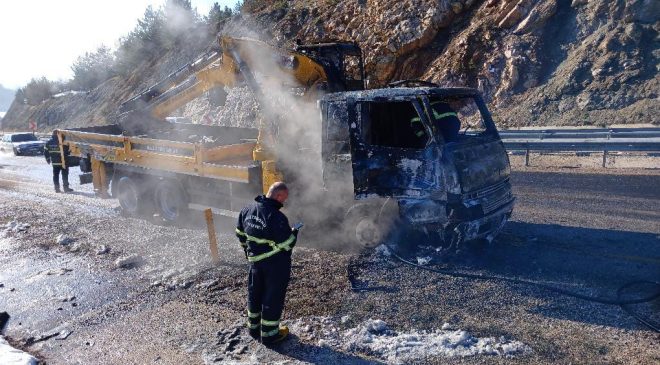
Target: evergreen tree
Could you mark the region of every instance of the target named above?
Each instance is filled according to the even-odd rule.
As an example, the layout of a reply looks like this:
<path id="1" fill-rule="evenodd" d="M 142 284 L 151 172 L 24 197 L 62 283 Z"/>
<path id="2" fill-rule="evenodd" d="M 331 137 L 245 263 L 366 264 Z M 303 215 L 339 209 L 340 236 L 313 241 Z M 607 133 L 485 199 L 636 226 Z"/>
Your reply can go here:
<path id="1" fill-rule="evenodd" d="M 117 62 L 116 67 L 117 72 L 126 75 L 133 70 L 145 60 L 157 58 L 164 54 L 164 49 L 162 45 L 162 32 L 164 24 L 164 17 L 161 10 L 154 10 L 153 6 L 148 6 L 145 11 L 144 16 L 138 20 L 138 24 L 127 36 L 120 39 L 120 45 L 116 53 Z"/>
<path id="2" fill-rule="evenodd" d="M 227 21 L 234 15 L 234 11 L 230 8 L 226 6 L 223 8 L 216 2 L 212 7 L 209 12 L 208 16 L 206 18 L 206 22 L 208 26 L 211 30 L 213 34 L 217 34 L 222 28 Z"/>
<path id="3" fill-rule="evenodd" d="M 50 98 L 56 92 L 54 83 L 50 81 L 45 77 L 42 77 L 38 79 L 33 79 L 23 88 L 18 91 L 16 95 L 22 95 L 29 105 L 37 105 L 46 100 Z"/>
<path id="4" fill-rule="evenodd" d="M 76 60 L 71 68 L 74 74 L 74 78 L 71 82 L 71 88 L 79 90 L 90 90 L 96 87 L 103 82 L 114 75 L 113 73 L 114 59 L 110 49 L 107 46 L 103 45 L 97 49 L 97 51 L 92 53 L 88 52 L 81 56 Z"/>

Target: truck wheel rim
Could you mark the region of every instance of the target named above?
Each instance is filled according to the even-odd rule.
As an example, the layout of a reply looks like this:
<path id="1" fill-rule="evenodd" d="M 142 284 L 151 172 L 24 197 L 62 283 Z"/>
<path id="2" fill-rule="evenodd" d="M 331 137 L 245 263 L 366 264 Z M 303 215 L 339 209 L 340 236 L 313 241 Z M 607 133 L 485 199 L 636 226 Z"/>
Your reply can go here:
<path id="1" fill-rule="evenodd" d="M 167 199 L 163 199 L 166 201 L 162 202 L 161 203 L 161 210 L 163 214 L 164 218 L 171 220 L 177 219 L 178 215 L 178 206 L 172 202 Z"/>
<path id="2" fill-rule="evenodd" d="M 176 192 L 166 188 L 158 191 L 158 202 L 162 217 L 168 220 L 176 220 L 178 217 L 181 203 L 178 198 L 172 196 L 178 192 Z"/>
<path id="3" fill-rule="evenodd" d="M 138 205 L 138 194 L 136 190 L 132 186 L 128 185 L 128 186 L 124 185 L 120 190 L 118 195 L 118 199 L 122 207 L 128 211 L 132 213 L 136 212 Z"/>
<path id="4" fill-rule="evenodd" d="M 366 247 L 373 247 L 381 241 L 382 235 L 380 230 L 376 223 L 370 218 L 366 218 L 361 220 L 356 226 L 355 231 L 355 235 L 358 242 L 362 245 Z"/>

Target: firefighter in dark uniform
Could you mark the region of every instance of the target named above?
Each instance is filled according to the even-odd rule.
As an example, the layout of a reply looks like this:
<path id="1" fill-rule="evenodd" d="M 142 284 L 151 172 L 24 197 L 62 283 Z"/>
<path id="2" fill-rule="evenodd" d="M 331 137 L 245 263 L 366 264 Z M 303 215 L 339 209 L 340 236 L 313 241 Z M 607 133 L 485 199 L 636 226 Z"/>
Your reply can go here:
<path id="1" fill-rule="evenodd" d="M 297 239 L 298 230 L 290 227 L 287 217 L 280 210 L 288 197 L 288 190 L 286 185 L 280 181 L 272 185 L 266 195 L 262 195 L 255 198 L 256 202 L 244 208 L 239 215 L 236 232 L 250 265 L 248 284 L 248 306 L 247 311 L 249 332 L 252 337 L 260 340 L 264 345 L 272 345 L 281 341 L 288 336 L 289 331 L 286 326 L 280 326 L 280 321 L 284 306 L 286 292 L 290 277 L 291 267 L 291 253 Z"/>
<path id="2" fill-rule="evenodd" d="M 44 148 L 44 155 L 48 164 L 52 164 L 53 170 L 53 180 L 55 191 L 58 193 L 62 191 L 60 189 L 59 178 L 61 172 L 62 177 L 64 192 L 72 192 L 73 190 L 69 188 L 68 175 L 68 166 L 62 164 L 62 155 L 60 151 L 57 135 L 57 131 L 53 131 L 52 137 L 46 144 Z M 64 146 L 64 156 L 66 160 L 70 154 L 68 146 Z"/>
<path id="3" fill-rule="evenodd" d="M 447 102 L 436 100 L 430 103 L 432 109 L 435 129 L 436 127 L 442 135 L 445 143 L 453 142 L 457 142 L 460 129 L 460 121 L 458 118 L 457 114 Z M 410 124 L 416 137 L 420 139 L 425 138 L 426 132 L 418 115 L 411 119 Z"/>

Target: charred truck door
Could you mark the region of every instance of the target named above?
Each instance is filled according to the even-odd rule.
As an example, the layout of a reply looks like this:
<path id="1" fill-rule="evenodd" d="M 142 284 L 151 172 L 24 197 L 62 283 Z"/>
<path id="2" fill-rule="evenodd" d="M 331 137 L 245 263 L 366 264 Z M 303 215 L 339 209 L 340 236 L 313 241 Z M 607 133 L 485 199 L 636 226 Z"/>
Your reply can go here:
<path id="1" fill-rule="evenodd" d="M 405 223 L 416 226 L 440 228 L 446 221 L 446 193 L 444 189 L 441 161 L 441 150 L 434 137 L 427 115 L 424 111 L 422 99 L 413 95 L 394 99 L 386 98 L 376 98 L 355 103 L 356 128 L 350 128 L 350 138 L 354 189 L 356 199 L 362 199 L 379 196 L 395 198 L 398 202 L 400 217 Z"/>

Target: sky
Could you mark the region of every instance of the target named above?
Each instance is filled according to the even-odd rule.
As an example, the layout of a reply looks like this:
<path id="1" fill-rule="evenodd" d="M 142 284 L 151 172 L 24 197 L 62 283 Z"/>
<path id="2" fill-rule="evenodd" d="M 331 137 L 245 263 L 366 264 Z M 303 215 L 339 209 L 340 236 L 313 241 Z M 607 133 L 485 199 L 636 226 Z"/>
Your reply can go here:
<path id="1" fill-rule="evenodd" d="M 156 8 L 164 4 L 164 0 L 116 0 L 112 1 L 86 0 L 0 0 L 0 84 L 7 88 L 16 89 L 25 85 L 33 78 L 46 77 L 51 80 L 69 80 L 72 76 L 71 66 L 78 57 L 86 52 L 93 52 L 103 44 L 115 49 L 119 38 L 129 33 L 136 25 L 149 4 Z M 202 15 L 207 15 L 214 2 L 234 8 L 236 0 L 191 0 L 192 6 Z"/>

